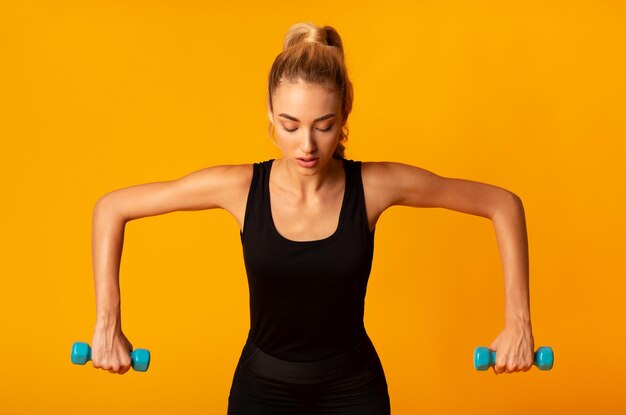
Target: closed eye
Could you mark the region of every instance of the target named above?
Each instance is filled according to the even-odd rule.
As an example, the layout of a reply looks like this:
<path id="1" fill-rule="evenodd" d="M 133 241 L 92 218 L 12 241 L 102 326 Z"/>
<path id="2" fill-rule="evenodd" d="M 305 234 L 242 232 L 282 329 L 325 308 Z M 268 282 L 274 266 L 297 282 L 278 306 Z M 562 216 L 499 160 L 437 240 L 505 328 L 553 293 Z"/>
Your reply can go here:
<path id="1" fill-rule="evenodd" d="M 332 124 L 331 126 L 325 129 L 318 129 L 319 131 L 326 132 L 330 131 L 333 127 Z M 292 132 L 294 132 L 298 129 L 296 128 L 292 129 L 288 129 L 283 127 L 285 131 Z"/>

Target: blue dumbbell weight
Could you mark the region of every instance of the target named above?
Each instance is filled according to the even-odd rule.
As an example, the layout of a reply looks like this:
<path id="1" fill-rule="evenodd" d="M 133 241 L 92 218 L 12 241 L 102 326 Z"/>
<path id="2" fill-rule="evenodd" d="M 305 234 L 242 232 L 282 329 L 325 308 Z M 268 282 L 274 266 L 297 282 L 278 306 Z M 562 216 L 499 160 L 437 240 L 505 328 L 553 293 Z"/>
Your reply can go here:
<path id="1" fill-rule="evenodd" d="M 496 363 L 496 352 L 486 347 L 476 347 L 474 354 L 474 365 L 476 370 L 480 370 L 482 371 L 487 370 Z M 554 362 L 554 356 L 552 348 L 548 346 L 543 346 L 538 348 L 534 355 L 534 365 L 536 365 L 539 370 L 551 370 Z"/>
<path id="2" fill-rule="evenodd" d="M 87 343 L 81 342 L 74 342 L 71 353 L 71 360 L 73 364 L 82 365 L 91 360 L 91 348 Z M 143 372 L 147 371 L 150 363 L 150 352 L 146 349 L 136 349 L 130 353 L 132 368 L 136 371 Z"/>

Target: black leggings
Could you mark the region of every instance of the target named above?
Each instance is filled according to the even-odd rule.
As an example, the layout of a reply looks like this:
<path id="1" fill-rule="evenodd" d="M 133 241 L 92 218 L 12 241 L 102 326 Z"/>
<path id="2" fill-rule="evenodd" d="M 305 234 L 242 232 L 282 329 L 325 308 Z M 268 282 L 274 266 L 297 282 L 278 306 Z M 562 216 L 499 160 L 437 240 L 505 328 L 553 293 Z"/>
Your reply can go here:
<path id="1" fill-rule="evenodd" d="M 248 338 L 243 348 L 233 379 L 228 400 L 228 415 L 295 414 L 390 415 L 390 403 L 387 384 L 383 368 L 377 353 L 366 332 L 362 341 L 355 349 L 334 357 L 314 362 L 294 362 L 281 360 L 262 351 Z"/>

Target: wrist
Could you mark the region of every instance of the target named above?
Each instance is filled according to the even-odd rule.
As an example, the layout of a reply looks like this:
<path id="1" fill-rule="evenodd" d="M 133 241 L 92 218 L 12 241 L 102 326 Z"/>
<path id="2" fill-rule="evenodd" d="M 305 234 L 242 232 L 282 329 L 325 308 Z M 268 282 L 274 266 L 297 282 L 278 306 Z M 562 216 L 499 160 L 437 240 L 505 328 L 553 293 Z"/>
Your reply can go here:
<path id="1" fill-rule="evenodd" d="M 121 326 L 121 315 L 119 310 L 109 310 L 105 311 L 103 310 L 97 312 L 96 319 L 96 326 L 102 328 L 108 328 L 117 326 Z"/>
<path id="2" fill-rule="evenodd" d="M 507 317 L 505 320 L 505 326 L 507 327 L 526 328 L 531 329 L 532 325 L 529 317 Z"/>
<path id="3" fill-rule="evenodd" d="M 521 325 L 530 325 L 530 312 L 529 308 L 527 304 L 510 304 L 505 309 L 505 322 L 507 323 Z"/>

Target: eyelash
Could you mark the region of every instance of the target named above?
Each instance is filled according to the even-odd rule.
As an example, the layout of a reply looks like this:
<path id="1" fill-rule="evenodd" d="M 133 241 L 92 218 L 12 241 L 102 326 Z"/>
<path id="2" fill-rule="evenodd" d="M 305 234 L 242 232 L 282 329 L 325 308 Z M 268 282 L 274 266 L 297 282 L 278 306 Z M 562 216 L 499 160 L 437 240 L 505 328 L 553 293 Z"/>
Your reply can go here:
<path id="1" fill-rule="evenodd" d="M 326 132 L 330 131 L 333 127 L 334 126 L 331 126 L 326 129 L 317 129 L 322 132 Z M 298 129 L 297 128 L 293 129 L 288 129 L 283 127 L 284 130 L 288 132 L 294 132 Z"/>

